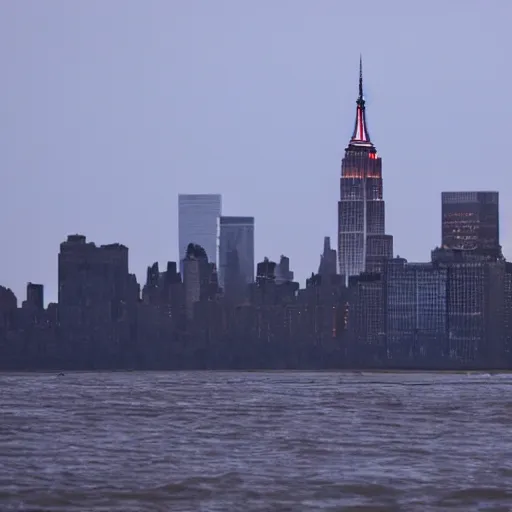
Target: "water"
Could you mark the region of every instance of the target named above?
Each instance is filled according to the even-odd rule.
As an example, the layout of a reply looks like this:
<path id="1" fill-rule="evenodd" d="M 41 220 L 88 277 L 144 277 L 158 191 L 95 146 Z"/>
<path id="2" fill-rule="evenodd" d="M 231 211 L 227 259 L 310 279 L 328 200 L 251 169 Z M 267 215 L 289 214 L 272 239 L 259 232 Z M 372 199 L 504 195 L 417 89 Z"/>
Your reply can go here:
<path id="1" fill-rule="evenodd" d="M 353 511 L 512 510 L 512 375 L 299 373 L 293 372 L 242 373 L 180 372 L 176 373 L 72 373 L 59 377 L 52 374 L 0 375 L 0 510 L 119 512 L 184 511 Z"/>

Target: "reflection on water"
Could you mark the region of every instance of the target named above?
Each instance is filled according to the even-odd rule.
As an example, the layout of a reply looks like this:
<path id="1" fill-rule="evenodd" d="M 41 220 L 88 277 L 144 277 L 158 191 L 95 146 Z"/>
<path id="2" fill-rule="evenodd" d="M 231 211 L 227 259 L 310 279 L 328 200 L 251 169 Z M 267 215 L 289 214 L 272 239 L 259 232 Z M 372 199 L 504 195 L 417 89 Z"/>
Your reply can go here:
<path id="1" fill-rule="evenodd" d="M 512 375 L 459 374 L 250 373 L 185 372 L 181 373 L 93 373 L 0 375 L 0 510 L 53 511 L 256 511 L 373 510 L 377 511 L 482 510 L 511 510 L 512 502 Z"/>

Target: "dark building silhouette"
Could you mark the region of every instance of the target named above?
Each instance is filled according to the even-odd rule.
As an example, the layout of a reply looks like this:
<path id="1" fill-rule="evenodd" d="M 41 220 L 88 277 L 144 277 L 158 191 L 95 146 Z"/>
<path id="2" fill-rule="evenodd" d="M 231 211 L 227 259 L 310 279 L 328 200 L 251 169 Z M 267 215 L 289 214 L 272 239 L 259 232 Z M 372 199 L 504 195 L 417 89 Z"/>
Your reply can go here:
<path id="1" fill-rule="evenodd" d="M 442 192 L 442 246 L 451 249 L 473 251 L 496 258 L 502 257 L 499 236 L 499 192 Z"/>
<path id="2" fill-rule="evenodd" d="M 504 330 L 506 318 L 505 306 L 506 302 L 506 265 L 504 261 L 494 261 L 490 258 L 471 251 L 437 248 L 432 253 L 432 261 L 437 265 L 447 269 L 447 349 L 449 358 L 460 363 L 475 363 L 497 367 L 503 366 L 506 358 L 506 334 Z"/>
<path id="3" fill-rule="evenodd" d="M 236 303 L 240 303 L 245 300 L 248 285 L 254 282 L 255 263 L 254 258 L 254 217 L 244 217 L 220 216 L 219 252 L 219 263 L 220 285 L 223 289 L 225 297 Z"/>
<path id="4" fill-rule="evenodd" d="M 244 302 L 247 294 L 248 284 L 243 277 L 242 271 L 240 265 L 239 252 L 237 248 L 227 249 L 224 255 L 225 260 L 223 289 L 223 293 L 226 300 L 235 304 L 240 304 Z"/>
<path id="5" fill-rule="evenodd" d="M 135 310 L 138 297 L 133 295 L 139 290 L 128 270 L 128 247 L 117 243 L 99 246 L 87 241 L 84 235 L 70 235 L 65 242 L 61 243 L 58 261 L 59 295 L 58 310 L 58 320 L 59 336 L 69 358 L 76 358 L 91 365 L 93 360 L 102 360 L 111 364 L 120 353 L 122 361 L 122 347 L 134 344 L 136 337 L 136 320 Z"/>
<path id="6" fill-rule="evenodd" d="M 27 283 L 27 294 L 26 303 L 31 307 L 38 310 L 44 310 L 44 286 L 41 284 Z"/>
<path id="7" fill-rule="evenodd" d="M 184 312 L 184 296 L 181 275 L 177 270 L 177 262 L 167 262 L 166 271 L 160 273 L 158 263 L 156 262 L 147 268 L 147 272 L 146 283 L 142 292 L 142 303 L 157 307 L 169 317 L 172 317 L 177 323 Z"/>
<path id="8" fill-rule="evenodd" d="M 277 265 L 274 261 L 270 261 L 268 257 L 265 257 L 263 261 L 257 264 L 256 277 L 255 284 L 250 286 L 250 302 L 255 305 L 268 304 L 274 304 L 276 297 L 275 289 L 276 277 L 276 271 Z"/>
<path id="9" fill-rule="evenodd" d="M 331 248 L 330 237 L 324 237 L 324 245 L 319 267 L 318 274 L 322 276 L 331 276 L 337 274 L 336 250 Z"/>
<path id="10" fill-rule="evenodd" d="M 277 284 L 293 281 L 294 277 L 294 273 L 290 269 L 290 259 L 283 255 L 281 255 L 279 264 L 276 265 L 275 276 Z"/>
<path id="11" fill-rule="evenodd" d="M 187 328 L 184 289 L 180 274 L 177 270 L 177 262 L 168 262 L 165 271 L 160 272 L 158 263 L 156 262 L 147 268 L 146 281 L 142 291 L 142 299 L 138 304 L 136 313 L 137 323 L 137 358 L 140 365 L 152 367 L 160 367 L 171 364 L 172 360 L 171 350 L 172 344 L 182 341 Z"/>
<path id="12" fill-rule="evenodd" d="M 506 261 L 505 265 L 504 284 L 503 282 L 504 290 L 504 318 L 503 322 L 504 336 L 503 343 L 504 341 L 505 361 L 508 368 L 512 368 L 512 263 Z"/>
<path id="13" fill-rule="evenodd" d="M 352 359 L 362 365 L 364 361 L 375 363 L 378 359 L 383 357 L 385 345 L 385 315 L 383 294 L 384 290 L 384 283 L 382 274 L 364 272 L 359 275 L 350 277 L 349 282 L 349 304 L 347 318 L 350 335 L 353 344 Z"/>
<path id="14" fill-rule="evenodd" d="M 82 235 L 69 235 L 66 242 L 61 243 L 58 264 L 59 286 L 58 290 L 60 318 L 61 325 L 78 324 L 97 321 L 102 322 L 119 318 L 123 315 L 122 306 L 126 301 L 129 276 L 128 265 L 128 248 L 120 244 L 110 244 L 97 247 L 94 243 L 86 241 L 86 237 Z"/>
<path id="15" fill-rule="evenodd" d="M 185 309 L 188 319 L 194 318 L 194 310 L 196 302 L 211 300 L 215 298 L 218 292 L 218 279 L 215 264 L 209 263 L 207 254 L 203 247 L 197 244 L 189 243 L 185 257 L 182 263 L 183 267 L 183 277 L 185 304 Z"/>
<path id="16" fill-rule="evenodd" d="M 161 275 L 159 269 L 158 261 L 147 268 L 146 275 L 146 283 L 142 293 L 143 300 L 147 302 L 151 302 L 154 290 L 159 287 Z"/>
<path id="17" fill-rule="evenodd" d="M 301 314 L 306 320 L 305 330 L 310 340 L 316 344 L 328 340 L 338 339 L 345 336 L 348 331 L 348 320 L 349 296 L 337 272 L 333 274 L 313 274 L 306 281 L 306 287 L 298 291 L 298 302 L 304 306 Z"/>
<path id="18" fill-rule="evenodd" d="M 17 298 L 11 289 L 0 286 L 0 332 L 5 334 L 16 327 L 17 305 Z"/>
<path id="19" fill-rule="evenodd" d="M 263 261 L 257 264 L 257 268 L 256 283 L 261 284 L 267 282 L 275 281 L 276 277 L 276 263 L 272 261 L 271 262 L 266 256 Z"/>
<path id="20" fill-rule="evenodd" d="M 250 300 L 252 304 L 259 305 L 275 305 L 281 303 L 287 303 L 294 300 L 299 288 L 299 284 L 293 281 L 293 272 L 289 271 L 290 261 L 286 256 L 281 256 L 279 265 L 265 257 L 263 261 L 257 264 L 257 272 L 255 284 L 250 286 Z"/>
<path id="21" fill-rule="evenodd" d="M 385 206 L 383 198 L 382 162 L 370 138 L 366 120 L 365 102 L 363 95 L 362 64 L 360 60 L 359 93 L 354 131 L 342 161 L 340 184 L 340 200 L 338 204 L 338 247 L 339 273 L 345 276 L 346 284 L 349 277 L 371 270 L 381 261 L 392 257 L 392 238 L 385 235 Z"/>
<path id="22" fill-rule="evenodd" d="M 26 327 L 36 325 L 47 323 L 48 319 L 44 307 L 44 288 L 42 284 L 28 283 L 26 289 L 26 300 L 23 301 L 21 311 L 19 311 L 19 317 L 21 321 Z"/>

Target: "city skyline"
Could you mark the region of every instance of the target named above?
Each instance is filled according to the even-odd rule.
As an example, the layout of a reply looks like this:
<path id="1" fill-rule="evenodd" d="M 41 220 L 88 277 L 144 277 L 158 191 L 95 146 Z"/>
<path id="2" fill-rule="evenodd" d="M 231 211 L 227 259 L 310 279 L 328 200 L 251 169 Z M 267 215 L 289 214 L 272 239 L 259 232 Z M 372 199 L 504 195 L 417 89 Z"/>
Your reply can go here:
<path id="1" fill-rule="evenodd" d="M 58 302 L 44 307 L 44 286 L 30 282 L 21 306 L 12 290 L 0 285 L 0 360 L 4 369 L 64 367 L 68 369 L 129 368 L 147 369 L 350 368 L 380 367 L 439 369 L 509 368 L 512 362 L 512 264 L 503 258 L 499 235 L 499 192 L 450 191 L 441 193 L 441 240 L 433 246 L 429 257 L 416 261 L 393 255 L 393 236 L 386 234 L 382 161 L 369 135 L 363 87 L 363 72 L 361 56 L 354 131 L 341 161 L 340 192 L 338 204 L 338 258 L 325 235 L 319 266 L 301 286 L 295 279 L 293 254 L 270 255 L 255 265 L 254 217 L 222 216 L 222 194 L 178 194 L 178 261 L 168 261 L 162 271 L 158 261 L 148 264 L 145 282 L 139 282 L 129 266 L 129 248 L 117 240 L 99 246 L 84 234 L 69 234 L 58 252 Z"/>
<path id="2" fill-rule="evenodd" d="M 240 278 L 245 272 L 237 253 L 252 248 L 234 232 L 235 249 L 228 249 L 226 289 L 219 286 L 219 274 L 202 246 L 189 242 L 180 273 L 176 262 L 168 261 L 163 271 L 157 261 L 147 267 L 145 284 L 138 283 L 128 264 L 128 247 L 118 243 L 97 245 L 82 235 L 70 235 L 59 245 L 59 302 L 44 307 L 44 286 L 29 282 L 21 306 L 12 291 L 0 285 L 0 362 L 5 370 L 64 368 L 69 369 L 291 369 L 377 368 L 444 369 L 506 369 L 512 365 L 512 263 L 503 260 L 496 234 L 499 219 L 495 212 L 500 199 L 497 193 L 450 192 L 443 194 L 443 246 L 432 249 L 430 261 L 411 262 L 399 257 L 380 261 L 372 260 L 368 270 L 343 278 L 336 270 L 336 251 L 330 248 L 330 237 L 325 237 L 318 273 L 313 272 L 303 288 L 295 281 L 289 258 L 282 254 L 278 262 L 266 258 L 258 263 L 255 282 L 244 283 Z M 254 218 L 225 218 L 227 228 L 254 227 Z M 228 239 L 233 232 L 227 230 L 221 238 Z M 471 243 L 461 248 L 460 241 Z"/>
<path id="3" fill-rule="evenodd" d="M 324 236 L 329 236 L 336 247 L 336 210 L 340 159 L 352 127 L 355 69 L 360 51 L 365 57 L 365 84 L 372 136 L 385 159 L 386 228 L 395 238 L 395 253 L 414 261 L 424 260 L 440 239 L 440 193 L 444 190 L 500 190 L 503 255 L 510 257 L 510 208 L 506 192 L 510 186 L 507 168 L 502 162 L 511 102 L 505 94 L 498 102 L 488 100 L 492 91 L 508 90 L 512 77 L 503 65 L 510 36 L 505 26 L 511 7 L 468 2 L 463 10 L 434 1 L 428 11 L 398 2 L 373 6 L 363 14 L 357 6 L 328 3 L 318 6 L 298 1 L 290 8 L 276 6 L 271 10 L 233 4 L 221 14 L 204 1 L 201 9 L 155 2 L 150 9 L 128 0 L 121 16 L 114 5 L 80 7 L 58 1 L 46 5 L 2 4 L 0 20 L 4 43 L 0 55 L 7 77 L 0 103 L 5 114 L 0 125 L 0 166 L 7 195 L 1 206 L 0 236 L 7 242 L 0 256 L 1 281 L 22 298 L 27 281 L 46 284 L 45 301 L 57 300 L 57 264 L 55 249 L 68 233 L 82 233 L 100 244 L 118 241 L 130 247 L 130 267 L 141 281 L 148 261 L 178 260 L 177 250 L 170 246 L 177 237 L 177 220 L 173 197 L 179 191 L 221 191 L 226 212 L 251 212 L 258 224 L 255 241 L 256 260 L 288 254 L 300 282 L 316 267 Z M 367 29 L 364 41 L 358 36 L 362 21 Z M 454 47 L 452 26 L 461 26 Z M 339 32 L 339 19 L 348 20 L 345 31 Z M 164 20 L 178 20 L 171 31 Z M 486 127 L 494 126 L 492 138 Z"/>
<path id="4" fill-rule="evenodd" d="M 363 80 L 363 60 L 360 54 L 358 91 L 354 129 L 341 161 L 340 196 L 338 203 L 338 246 L 336 270 L 348 288 L 350 278 L 356 278 L 363 273 L 383 273 L 386 261 L 401 257 L 393 252 L 393 236 L 385 233 L 385 203 L 383 191 L 382 159 L 371 139 L 366 114 Z M 222 214 L 222 193 L 178 193 L 178 258 L 176 264 L 183 279 L 187 274 L 200 283 L 199 267 L 186 271 L 184 266 L 193 245 L 203 251 L 216 273 L 216 282 L 226 296 L 241 300 L 246 295 L 241 289 L 255 281 L 256 266 L 254 236 L 254 217 L 240 216 L 226 216 Z M 499 191 L 458 190 L 441 192 L 441 237 L 435 248 L 476 251 L 493 258 L 504 258 L 500 242 Z M 62 258 L 66 255 L 65 247 L 78 247 L 80 255 L 100 254 L 96 250 L 115 250 L 111 254 L 122 253 L 127 273 L 130 269 L 128 263 L 128 247 L 116 240 L 100 246 L 86 240 L 88 235 L 76 233 L 67 235 L 67 240 L 60 244 L 59 263 L 59 283 L 61 283 Z M 26 281 L 26 302 L 49 304 L 51 300 L 44 301 L 44 283 L 38 284 Z M 432 264 L 426 258 L 413 262 L 405 256 L 408 268 L 424 265 L 433 270 Z M 325 236 L 321 260 L 329 254 L 330 236 Z M 199 295 L 190 299 L 187 308 L 189 316 Z M 279 264 L 273 254 L 276 263 L 276 282 L 289 280 L 279 277 Z M 285 260 L 289 266 L 290 258 L 281 254 L 281 261 Z M 63 287 L 59 284 L 58 292 L 59 302 Z M 229 289 L 226 295 L 226 276 L 228 276 Z M 293 281 L 294 271 L 289 274 Z"/>
<path id="5" fill-rule="evenodd" d="M 385 261 L 393 258 L 402 259 L 400 255 L 393 253 L 393 236 L 385 233 L 385 202 L 383 196 L 383 181 L 381 159 L 371 139 L 367 121 L 363 85 L 363 64 L 361 54 L 359 60 L 359 85 L 354 129 L 342 159 L 340 183 L 341 199 L 338 203 L 338 247 L 336 269 L 348 287 L 349 278 L 358 276 L 362 272 L 381 272 Z M 178 212 L 178 255 L 177 264 L 183 276 L 184 264 L 191 243 L 203 249 L 217 272 L 219 285 L 223 288 L 228 260 L 221 253 L 223 223 L 226 231 L 224 239 L 242 237 L 244 241 L 243 282 L 248 284 L 254 281 L 256 267 L 254 239 L 254 217 L 222 215 L 222 193 L 179 193 L 177 198 Z M 441 237 L 433 246 L 461 250 L 481 250 L 492 257 L 503 257 L 500 242 L 499 201 L 499 191 L 479 190 L 441 191 Z M 87 235 L 82 233 L 67 234 L 67 240 L 60 243 L 59 266 L 63 247 L 79 244 L 86 250 L 121 248 L 126 252 L 126 270 L 134 271 L 128 265 L 128 248 L 117 240 L 98 245 L 93 242 L 86 242 Z M 46 283 L 35 284 L 27 280 L 25 287 L 27 301 L 48 304 L 54 301 L 45 297 Z M 410 269 L 420 265 L 432 266 L 427 257 L 414 261 L 404 256 Z M 318 253 L 322 259 L 329 249 L 327 244 L 330 236 L 325 236 L 323 251 Z M 234 233 L 233 228 L 250 228 L 250 233 Z M 272 254 L 277 270 L 279 266 L 277 255 Z M 361 227 L 357 234 L 351 229 L 356 225 Z M 471 217 L 461 221 L 460 215 Z M 362 240 L 353 240 L 354 234 Z M 342 268 L 349 269 L 345 274 Z M 342 204 L 349 204 L 343 209 Z"/>
<path id="6" fill-rule="evenodd" d="M 388 258 L 383 254 L 375 254 L 361 273 L 379 273 L 383 271 L 386 260 L 402 261 L 412 268 L 418 265 L 431 265 L 430 259 L 436 251 L 446 249 L 481 255 L 488 258 L 508 261 L 501 249 L 499 234 L 499 191 L 485 191 L 459 190 L 459 191 L 441 191 L 442 209 L 441 234 L 438 241 L 424 257 L 414 261 L 406 255 L 393 254 Z M 138 282 L 137 273 L 129 264 L 128 252 L 130 248 L 118 241 L 113 241 L 103 244 L 94 240 L 90 240 L 85 233 L 66 234 L 66 239 L 61 241 L 57 259 L 60 267 L 67 247 L 79 247 L 83 248 L 78 254 L 93 254 L 96 250 L 113 251 L 112 254 L 122 254 L 121 258 L 124 262 L 124 268 L 140 286 L 143 281 Z M 18 296 L 10 286 L 0 283 L 0 287 L 13 292 L 21 305 L 24 300 L 45 306 L 59 301 L 46 298 L 47 283 L 36 283 L 27 280 L 24 285 L 23 292 Z M 255 218 L 244 216 L 217 216 L 219 229 L 223 218 L 228 228 L 238 227 L 251 228 L 249 234 L 243 232 L 244 246 L 253 257 L 254 280 L 257 265 L 254 253 L 253 241 Z M 173 262 L 176 266 L 175 270 L 183 272 L 183 263 L 192 244 L 205 251 L 207 258 L 219 276 L 219 284 L 222 284 L 220 266 L 211 259 L 202 245 L 196 242 L 189 242 L 183 258 Z M 451 218 L 446 222 L 445 210 L 447 205 L 454 205 L 464 213 L 470 207 L 471 215 L 469 222 Z M 321 265 L 312 265 L 310 272 L 322 274 L 323 260 L 333 251 L 330 246 L 330 236 L 325 236 L 322 248 L 318 253 Z M 332 262 L 332 267 L 348 286 L 348 277 L 358 277 L 357 273 L 347 276 L 339 272 L 337 252 L 334 250 L 336 262 Z M 276 276 L 279 281 L 279 260 L 277 250 L 270 257 L 264 256 L 260 263 L 266 260 L 275 263 Z M 470 243 L 453 243 L 451 239 L 457 239 L 452 232 L 471 233 L 470 237 L 465 237 Z M 214 196 L 221 197 L 220 194 L 184 194 L 188 196 Z M 283 255 L 281 250 L 280 258 L 293 261 L 293 257 Z M 297 280 L 297 284 L 306 284 L 308 279 Z M 218 257 L 221 243 L 216 243 Z M 219 230 L 216 242 L 221 238 Z M 245 265 L 245 269 L 250 269 L 250 265 Z M 253 243 L 247 246 L 247 240 Z M 384 244 L 385 250 L 390 246 Z M 61 289 L 57 287 L 60 295 Z M 383 236 L 392 238 L 391 235 Z M 291 278 L 294 279 L 294 271 Z M 59 281 L 63 278 L 59 275 Z"/>

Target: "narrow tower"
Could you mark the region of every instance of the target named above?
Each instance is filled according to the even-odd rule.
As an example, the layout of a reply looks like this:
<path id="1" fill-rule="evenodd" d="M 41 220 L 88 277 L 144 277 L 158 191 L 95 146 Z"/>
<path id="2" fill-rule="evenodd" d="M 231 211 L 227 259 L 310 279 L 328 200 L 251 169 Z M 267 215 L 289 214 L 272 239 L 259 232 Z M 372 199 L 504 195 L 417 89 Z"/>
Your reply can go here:
<path id="1" fill-rule="evenodd" d="M 371 141 L 366 119 L 365 101 L 363 94 L 363 82 L 362 61 L 360 57 L 359 82 L 359 93 L 356 103 L 356 116 L 354 130 L 341 165 L 340 198 L 338 205 L 338 256 L 339 272 L 344 276 L 346 284 L 350 276 L 358 275 L 362 272 L 377 272 L 381 270 L 383 261 L 392 257 L 392 237 L 385 234 L 385 206 L 383 198 L 382 163 L 375 147 Z"/>

